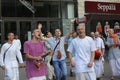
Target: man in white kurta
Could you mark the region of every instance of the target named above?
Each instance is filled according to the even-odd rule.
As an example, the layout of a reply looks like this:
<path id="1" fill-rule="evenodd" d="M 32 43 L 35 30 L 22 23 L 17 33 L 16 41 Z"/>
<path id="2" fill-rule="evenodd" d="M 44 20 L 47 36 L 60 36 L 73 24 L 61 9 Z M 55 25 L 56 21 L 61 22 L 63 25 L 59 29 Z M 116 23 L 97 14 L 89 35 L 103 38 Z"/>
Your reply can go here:
<path id="1" fill-rule="evenodd" d="M 13 39 L 11 38 L 15 35 L 13 33 L 9 33 L 8 37 L 9 35 L 9 39 L 10 37 L 11 39 L 7 41 L 9 42 L 7 42 L 3 45 L 1 49 L 0 60 L 0 65 L 3 70 L 5 70 L 5 79 L 3 80 L 19 80 L 19 76 L 18 65 L 19 63 L 23 63 L 23 61 L 22 56 L 20 51 L 16 45 L 16 44 L 13 43 L 13 41 L 14 37 Z"/>
<path id="2" fill-rule="evenodd" d="M 70 45 L 67 50 L 69 53 L 68 53 L 70 60 L 71 65 L 75 68 L 75 70 L 76 80 L 96 80 L 96 76 L 94 70 L 93 64 L 94 60 L 94 51 L 96 50 L 94 42 L 92 38 L 87 36 L 85 36 L 85 28 L 83 28 L 84 26 L 84 24 L 79 24 L 79 26 L 77 28 L 78 37 L 72 40 L 71 44 Z M 74 62 L 72 59 L 72 55 L 71 54 L 74 48 L 75 52 Z"/>
<path id="3" fill-rule="evenodd" d="M 99 37 L 99 32 L 95 32 L 95 36 L 94 40 L 96 48 L 97 49 L 99 49 L 100 50 L 102 54 L 100 58 L 100 59 L 94 61 L 95 66 L 94 67 L 97 79 L 97 80 L 101 80 L 100 79 L 102 76 L 104 67 L 103 69 L 103 66 L 102 57 L 104 54 L 104 50 L 105 48 L 103 40 Z"/>

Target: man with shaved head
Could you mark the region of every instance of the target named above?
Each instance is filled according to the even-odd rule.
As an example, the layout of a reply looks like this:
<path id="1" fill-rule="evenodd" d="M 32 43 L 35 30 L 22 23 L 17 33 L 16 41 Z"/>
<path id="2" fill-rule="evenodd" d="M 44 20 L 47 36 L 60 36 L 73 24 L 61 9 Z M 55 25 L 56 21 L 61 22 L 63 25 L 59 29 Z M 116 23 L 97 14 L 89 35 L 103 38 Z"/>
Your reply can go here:
<path id="1" fill-rule="evenodd" d="M 94 38 L 95 45 L 98 51 L 99 50 L 101 53 L 101 57 L 99 59 L 95 59 L 94 64 L 95 64 L 94 67 L 97 79 L 97 80 L 101 80 L 101 79 L 103 72 L 103 68 L 102 57 L 104 54 L 104 50 L 105 48 L 103 40 L 100 38 L 100 36 L 99 32 L 95 32 L 95 40 Z"/>
<path id="2" fill-rule="evenodd" d="M 92 37 L 94 39 L 95 38 L 95 34 L 96 33 L 92 32 L 90 33 L 90 37 Z"/>
<path id="3" fill-rule="evenodd" d="M 18 64 L 19 64 L 23 65 L 23 61 L 21 53 L 18 46 L 13 42 L 14 38 L 14 33 L 9 33 L 7 37 L 8 37 L 8 41 L 4 44 L 3 45 L 1 49 L 0 56 L 0 65 L 3 70 L 5 70 L 5 76 L 4 80 L 19 80 L 19 71 L 18 66 L 19 68 Z"/>
<path id="4" fill-rule="evenodd" d="M 72 41 L 70 45 L 67 50 L 68 52 L 69 57 L 71 65 L 73 65 L 71 66 L 75 68 L 75 70 L 76 80 L 96 80 L 96 76 L 95 74 L 93 65 L 94 61 L 94 51 L 96 50 L 94 42 L 92 38 L 87 36 L 86 37 L 85 30 L 85 25 L 84 23 L 80 23 L 77 27 L 77 29 L 78 37 L 77 37 L 74 39 Z M 76 56 L 75 54 L 74 61 L 73 61 L 72 57 L 72 53 L 73 49 L 74 49 Z"/>

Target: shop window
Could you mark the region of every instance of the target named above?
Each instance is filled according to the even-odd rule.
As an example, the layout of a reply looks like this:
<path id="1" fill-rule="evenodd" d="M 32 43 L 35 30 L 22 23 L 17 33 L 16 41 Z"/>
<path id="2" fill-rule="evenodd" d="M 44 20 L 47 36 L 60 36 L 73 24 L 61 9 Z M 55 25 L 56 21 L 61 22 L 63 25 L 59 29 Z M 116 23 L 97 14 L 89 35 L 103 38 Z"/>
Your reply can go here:
<path id="1" fill-rule="evenodd" d="M 17 31 L 16 22 L 10 21 L 8 22 L 4 22 L 4 26 L 5 24 L 4 28 L 5 36 L 5 40 L 8 40 L 7 39 L 7 34 L 11 32 L 15 34 L 17 33 Z M 5 42 L 6 42 L 7 41 L 5 41 Z"/>

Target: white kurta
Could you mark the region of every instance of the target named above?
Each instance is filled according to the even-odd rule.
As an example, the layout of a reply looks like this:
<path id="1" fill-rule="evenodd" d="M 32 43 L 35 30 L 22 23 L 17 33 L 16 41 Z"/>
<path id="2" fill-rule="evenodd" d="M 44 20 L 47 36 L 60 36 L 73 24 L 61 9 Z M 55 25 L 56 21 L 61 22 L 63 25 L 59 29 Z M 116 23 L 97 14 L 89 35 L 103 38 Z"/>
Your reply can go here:
<path id="1" fill-rule="evenodd" d="M 20 51 L 16 45 L 17 44 L 12 43 L 14 44 L 5 43 L 2 47 L 1 49 L 0 60 L 0 65 L 3 66 L 3 65 L 6 67 L 5 72 L 5 80 L 19 80 L 18 63 L 19 61 L 19 63 L 23 63 L 23 61 L 22 56 Z M 3 61 L 4 53 L 5 54 L 5 58 Z M 5 51 L 7 50 L 7 52 Z M 5 53 L 6 52 L 6 55 Z"/>
<path id="2" fill-rule="evenodd" d="M 119 47 L 110 47 L 109 50 L 109 55 L 108 53 L 109 58 L 109 62 L 111 70 L 112 70 L 112 74 L 113 76 L 117 76 L 120 75 L 120 51 Z M 113 38 L 107 37 L 107 40 L 108 46 L 114 43 Z M 118 43 L 120 44 L 120 40 Z"/>
<path id="3" fill-rule="evenodd" d="M 104 67 L 102 61 L 102 56 L 99 60 L 95 60 L 94 63 L 95 64 L 94 67 L 96 75 L 97 78 L 102 77 L 103 71 L 104 68 L 102 67 Z M 103 40 L 100 38 L 95 38 L 94 41 L 95 42 L 96 48 L 100 50 L 105 48 Z"/>
<path id="4" fill-rule="evenodd" d="M 96 76 L 94 71 L 94 67 L 92 65 L 91 69 L 89 66 L 88 68 L 88 63 L 90 62 L 92 51 L 95 51 L 96 50 L 94 42 L 92 38 L 87 36 L 86 37 L 82 39 L 78 37 L 72 40 L 71 44 L 70 45 L 67 50 L 67 51 L 72 53 L 73 49 L 75 49 L 75 52 L 76 56 L 74 57 L 75 69 L 76 76 L 76 80 L 96 80 Z M 87 76 L 85 75 L 89 75 L 89 77 Z"/>
<path id="5" fill-rule="evenodd" d="M 21 49 L 21 41 L 18 39 L 14 39 L 13 43 L 14 41 L 14 45 L 15 43 L 17 45 L 18 49 Z"/>
<path id="6" fill-rule="evenodd" d="M 67 51 L 72 53 L 73 49 L 75 49 L 75 52 L 76 56 L 74 57 L 75 63 L 74 61 L 75 65 L 75 72 L 76 74 L 81 73 L 88 72 L 89 73 L 93 72 L 94 74 L 94 67 L 89 68 L 88 65 L 89 61 L 90 63 L 91 55 L 92 51 L 95 51 L 96 50 L 94 42 L 91 37 L 86 36 L 85 38 L 81 39 L 78 37 L 72 40 L 71 44 L 70 45 L 67 50 Z M 90 77 L 93 78 L 90 80 L 95 80 L 95 78 L 96 78 L 93 74 L 94 78 Z"/>

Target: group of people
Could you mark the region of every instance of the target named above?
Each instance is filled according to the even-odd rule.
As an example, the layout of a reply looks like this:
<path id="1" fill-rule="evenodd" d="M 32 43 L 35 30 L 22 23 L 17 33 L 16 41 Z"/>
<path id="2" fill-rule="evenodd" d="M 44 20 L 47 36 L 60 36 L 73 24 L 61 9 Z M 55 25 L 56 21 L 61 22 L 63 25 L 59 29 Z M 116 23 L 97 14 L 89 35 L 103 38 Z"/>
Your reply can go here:
<path id="1" fill-rule="evenodd" d="M 53 78 L 56 80 L 66 80 L 67 74 L 66 57 L 66 53 L 64 48 L 64 44 L 67 42 L 68 43 L 67 54 L 69 58 L 71 66 L 72 71 L 75 73 L 76 80 L 101 80 L 101 78 L 104 72 L 104 60 L 103 56 L 105 52 L 104 40 L 100 36 L 99 32 L 91 32 L 91 36 L 87 36 L 85 30 L 85 23 L 80 23 L 77 27 L 77 31 L 75 32 L 74 33 L 72 29 L 75 19 L 70 20 L 70 25 L 69 32 L 65 36 L 61 36 L 62 34 L 60 29 L 55 29 L 55 36 L 51 36 L 53 35 L 49 32 L 46 32 L 45 37 L 42 36 L 42 30 L 41 32 L 42 24 L 38 24 L 36 29 L 33 30 L 32 35 L 32 40 L 26 41 L 23 46 L 24 46 L 24 53 L 26 60 L 26 72 L 27 80 L 47 80 L 47 77 L 49 80 L 53 80 Z M 22 57 L 19 46 L 18 41 L 14 39 L 14 34 L 9 32 L 8 37 L 8 41 L 3 45 L 1 49 L 0 60 L 0 65 L 3 70 L 5 70 L 5 80 L 19 80 L 19 64 L 21 68 L 25 66 Z M 114 80 L 114 76 L 119 75 L 120 75 L 120 48 L 120 41 L 117 37 L 117 36 L 112 29 L 109 29 L 109 35 L 106 42 L 109 48 L 109 61 L 112 72 L 112 75 L 111 80 Z M 96 50 L 98 50 L 101 54 L 99 58 L 95 60 L 96 54 Z"/>
<path id="2" fill-rule="evenodd" d="M 108 57 L 109 63 L 112 74 L 111 75 L 111 80 L 115 80 L 114 78 L 115 76 L 119 76 L 120 74 L 120 62 L 119 64 L 120 60 L 119 61 L 120 57 L 120 40 L 118 36 L 116 35 L 118 34 L 115 34 L 113 29 L 109 28 L 107 35 L 107 38 L 106 39 L 102 36 L 98 33 L 100 32 L 91 32 L 91 36 L 93 39 L 95 43 L 96 47 L 96 48 L 100 50 L 102 54 L 101 53 L 101 58 L 97 60 L 94 61 L 94 67 L 96 75 L 96 76 L 98 80 L 101 79 L 101 78 L 104 73 L 104 57 L 106 58 L 105 54 L 106 55 L 107 53 Z M 108 47 L 109 49 L 106 48 Z"/>

